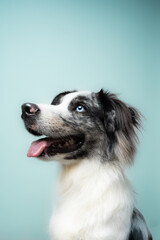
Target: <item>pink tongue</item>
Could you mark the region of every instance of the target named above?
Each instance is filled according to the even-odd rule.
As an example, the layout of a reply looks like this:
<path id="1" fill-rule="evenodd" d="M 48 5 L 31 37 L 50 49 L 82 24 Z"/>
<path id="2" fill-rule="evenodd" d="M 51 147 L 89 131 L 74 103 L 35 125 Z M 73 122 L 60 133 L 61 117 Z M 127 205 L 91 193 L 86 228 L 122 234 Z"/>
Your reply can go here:
<path id="1" fill-rule="evenodd" d="M 52 141 L 43 140 L 45 139 L 41 140 L 40 140 L 32 142 L 32 143 L 28 151 L 27 156 L 30 157 L 38 157 L 43 151 L 46 147 L 50 146 L 53 141 L 51 142 Z"/>

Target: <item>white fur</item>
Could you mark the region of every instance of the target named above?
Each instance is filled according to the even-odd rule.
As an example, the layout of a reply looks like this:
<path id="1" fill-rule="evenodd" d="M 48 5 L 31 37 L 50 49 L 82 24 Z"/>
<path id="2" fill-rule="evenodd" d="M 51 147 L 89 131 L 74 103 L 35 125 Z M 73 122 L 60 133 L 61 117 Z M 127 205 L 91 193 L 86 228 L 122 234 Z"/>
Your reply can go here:
<path id="1" fill-rule="evenodd" d="M 51 218 L 50 225 L 51 240 L 126 240 L 129 233 L 130 227 L 130 219 L 133 211 L 134 201 L 133 192 L 129 183 L 120 166 L 114 163 L 103 163 L 98 159 L 85 159 L 75 164 L 68 166 L 62 166 L 62 170 L 60 182 L 59 202 L 56 210 Z"/>

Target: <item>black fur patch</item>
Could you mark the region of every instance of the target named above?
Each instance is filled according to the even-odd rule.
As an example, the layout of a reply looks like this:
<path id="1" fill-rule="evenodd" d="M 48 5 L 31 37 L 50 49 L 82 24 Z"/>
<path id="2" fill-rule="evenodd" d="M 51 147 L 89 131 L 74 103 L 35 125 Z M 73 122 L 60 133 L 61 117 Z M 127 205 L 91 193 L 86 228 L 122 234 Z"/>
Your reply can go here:
<path id="1" fill-rule="evenodd" d="M 139 129 L 140 123 L 140 115 L 138 111 L 134 108 L 129 106 L 117 98 L 117 96 L 108 92 L 103 92 L 103 88 L 97 95 L 98 98 L 103 110 L 103 119 L 102 119 L 108 138 L 109 136 L 110 144 L 110 148 L 112 148 L 112 143 L 114 146 L 116 142 L 119 147 L 119 152 L 123 153 L 123 157 L 124 161 L 127 161 L 132 159 L 135 152 L 136 146 L 135 148 L 137 137 L 135 129 Z M 121 145 L 121 150 L 120 148 Z M 123 150 L 122 148 L 123 145 Z"/>
<path id="2" fill-rule="evenodd" d="M 131 229 L 128 240 L 153 240 L 152 236 L 148 229 L 147 225 L 143 216 L 138 210 L 138 209 L 135 208 L 132 215 L 131 224 Z"/>
<path id="3" fill-rule="evenodd" d="M 140 115 L 138 111 L 134 108 L 132 107 L 128 107 L 125 103 L 118 99 L 116 95 L 108 92 L 104 92 L 103 89 L 98 93 L 99 100 L 102 105 L 104 110 L 104 124 L 106 128 L 107 131 L 123 130 L 127 135 L 133 127 L 134 126 L 138 128 L 140 123 Z"/>
<path id="4" fill-rule="evenodd" d="M 142 235 L 141 231 L 137 230 L 138 229 L 133 229 L 130 235 L 129 240 L 144 240 L 143 236 Z"/>

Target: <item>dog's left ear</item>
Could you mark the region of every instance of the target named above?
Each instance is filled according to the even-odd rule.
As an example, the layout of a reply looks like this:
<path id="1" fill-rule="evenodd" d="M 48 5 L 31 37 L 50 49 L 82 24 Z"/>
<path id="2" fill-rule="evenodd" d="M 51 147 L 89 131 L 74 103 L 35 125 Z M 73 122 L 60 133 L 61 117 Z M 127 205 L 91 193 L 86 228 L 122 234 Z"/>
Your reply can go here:
<path id="1" fill-rule="evenodd" d="M 137 138 L 136 129 L 139 129 L 140 123 L 140 115 L 138 111 L 134 108 L 127 105 L 123 102 L 117 98 L 117 96 L 108 92 L 104 92 L 103 89 L 101 91 L 97 93 L 98 99 L 102 107 L 103 115 L 102 119 L 104 126 L 106 132 L 108 137 L 112 145 L 112 149 L 114 153 L 114 157 L 124 163 L 129 162 L 131 163 L 136 149 L 136 144 Z"/>

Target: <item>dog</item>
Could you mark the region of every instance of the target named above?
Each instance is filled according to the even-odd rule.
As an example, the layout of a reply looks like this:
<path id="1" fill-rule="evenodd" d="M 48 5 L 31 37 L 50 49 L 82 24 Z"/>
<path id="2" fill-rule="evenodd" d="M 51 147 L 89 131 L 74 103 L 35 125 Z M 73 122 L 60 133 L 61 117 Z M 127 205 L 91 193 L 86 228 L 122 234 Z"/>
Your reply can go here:
<path id="1" fill-rule="evenodd" d="M 86 91 L 69 91 L 58 94 L 49 105 L 41 104 L 26 103 L 22 105 L 22 115 L 26 129 L 32 134 L 36 136 L 47 136 L 32 143 L 28 151 L 27 157 L 34 157 L 47 161 L 56 160 L 60 162 L 61 166 L 61 175 L 59 181 L 59 198 L 58 205 L 51 218 L 49 229 L 52 240 L 152 240 L 152 236 L 146 224 L 144 217 L 135 207 L 135 199 L 132 187 L 125 174 L 125 167 L 132 164 L 136 149 L 137 139 L 137 131 L 140 127 L 140 114 L 137 110 L 118 99 L 116 95 L 102 89 L 97 93 Z"/>

